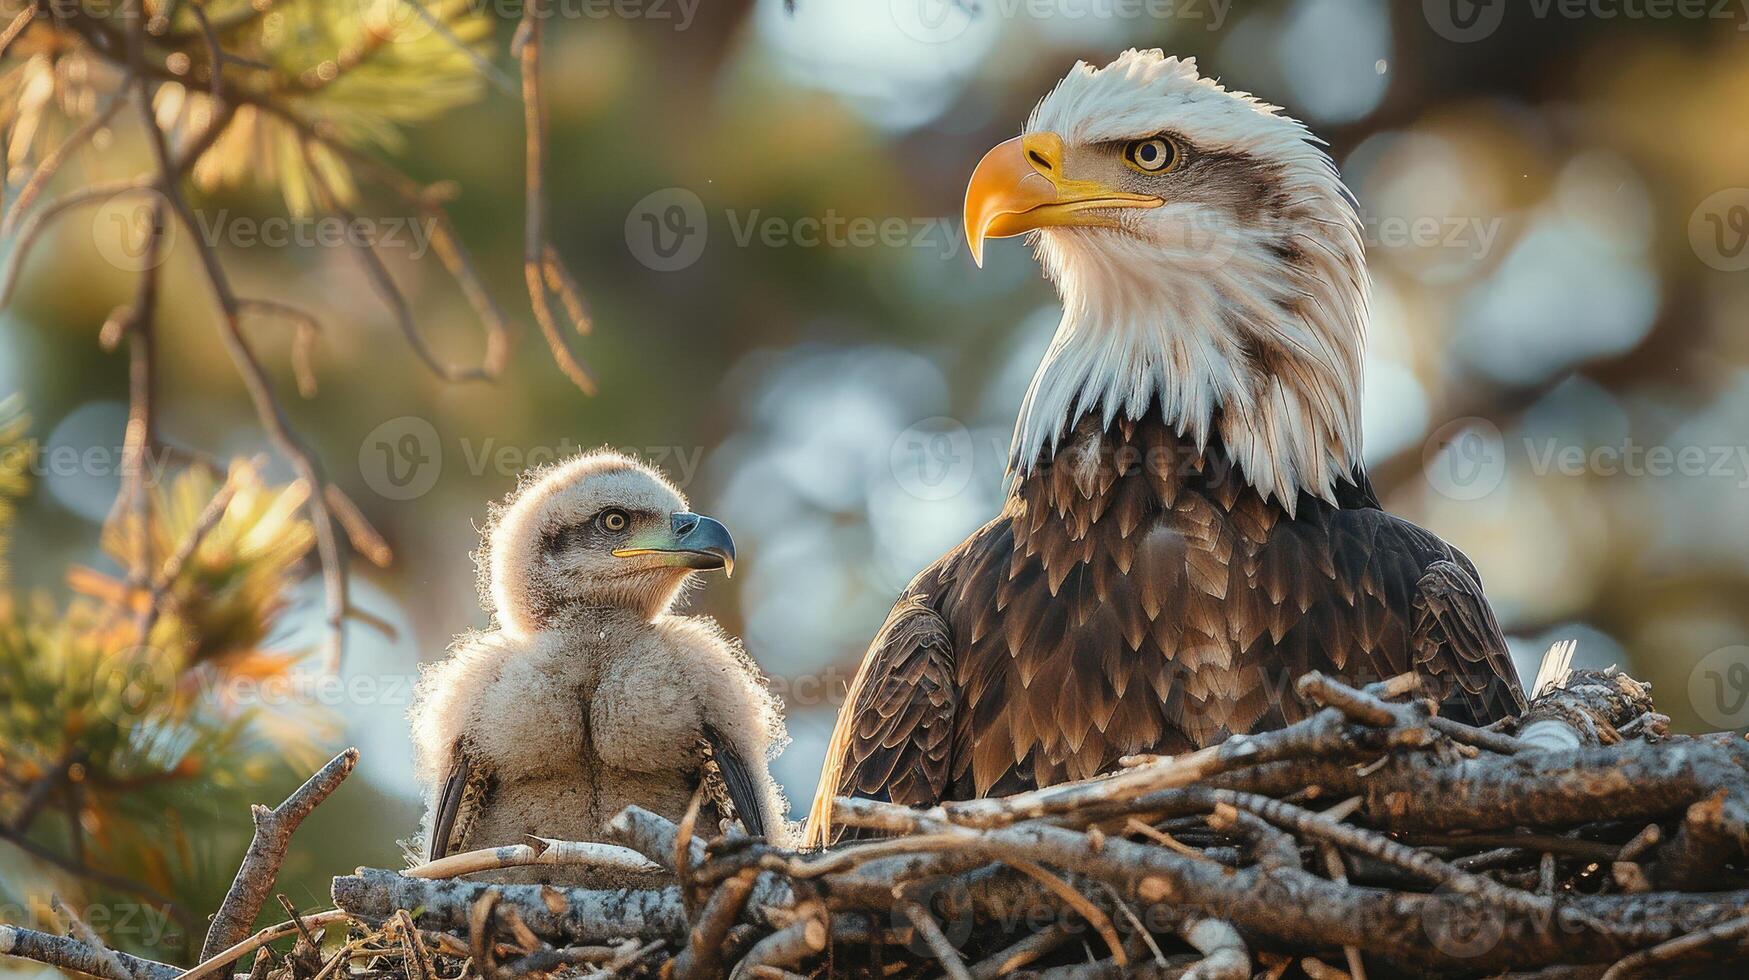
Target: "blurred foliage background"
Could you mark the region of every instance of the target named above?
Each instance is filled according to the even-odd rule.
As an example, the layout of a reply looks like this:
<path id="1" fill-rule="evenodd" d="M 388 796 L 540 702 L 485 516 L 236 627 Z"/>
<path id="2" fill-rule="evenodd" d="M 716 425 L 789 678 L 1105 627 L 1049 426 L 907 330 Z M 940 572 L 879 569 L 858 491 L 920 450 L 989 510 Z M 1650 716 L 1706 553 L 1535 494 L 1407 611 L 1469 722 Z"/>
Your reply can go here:
<path id="1" fill-rule="evenodd" d="M 776 766 L 798 812 L 806 806 L 843 687 L 891 601 L 911 576 L 995 512 L 1015 409 L 1058 316 L 1055 298 L 1019 242 L 996 242 L 981 273 L 966 256 L 957 216 L 965 178 L 985 149 L 1017 132 L 1033 102 L 1080 57 L 1101 64 L 1126 46 L 1161 46 L 1303 118 L 1328 142 L 1367 220 L 1375 295 L 1366 401 L 1367 457 L 1389 509 L 1435 530 L 1475 559 L 1527 677 L 1550 639 L 1577 637 L 1582 667 L 1618 663 L 1650 682 L 1681 730 L 1749 726 L 1742 700 L 1708 694 L 1749 656 L 1749 162 L 1749 10 L 1706 4 L 1655 17 L 1603 0 L 1584 7 L 1359 0 L 989 0 L 977 14 L 934 0 L 716 0 L 554 0 L 545 30 L 549 234 L 581 285 L 594 331 L 571 340 L 601 387 L 587 398 L 557 369 L 522 306 L 523 121 L 509 52 L 520 2 L 441 4 L 442 31 L 398 0 L 268 3 L 248 59 L 299 84 L 286 97 L 423 184 L 449 180 L 447 208 L 488 289 L 510 307 L 517 342 L 500 381 L 448 383 L 424 369 L 348 245 L 320 222 L 311 173 L 352 204 L 440 359 L 476 363 L 483 345 L 471 303 L 437 264 L 422 215 L 363 187 L 336 158 L 303 159 L 265 116 L 232 133 L 194 177 L 197 218 L 241 290 L 300 303 L 320 318 L 314 398 L 297 397 L 289 329 L 251 328 L 296 427 L 397 553 L 387 569 L 352 562 L 355 603 L 394 634 L 352 622 L 343 675 L 327 677 L 317 656 L 323 610 L 304 524 L 274 502 L 298 489 L 278 458 L 245 476 L 180 619 L 158 627 L 179 657 L 172 717 L 98 711 L 128 764 L 174 775 L 190 741 L 227 747 L 149 796 L 91 797 L 81 819 L 94 860 L 206 913 L 247 844 L 247 802 L 275 802 L 318 760 L 348 743 L 364 750 L 359 772 L 301 831 L 280 886 L 302 908 L 324 905 L 327 876 L 359 864 L 394 864 L 418 817 L 403 715 L 418 666 L 484 618 L 473 597 L 474 526 L 524 466 L 603 443 L 646 454 L 736 534 L 742 575 L 710 581 L 691 604 L 742 635 L 789 705 L 793 742 Z M 0 423 L 0 440 L 36 443 L 0 466 L 10 598 L 0 612 L 0 658 L 34 667 L 0 675 L 0 760 L 27 758 L 41 710 L 60 699 L 49 664 L 86 696 L 117 654 L 83 618 L 126 569 L 126 529 L 101 532 L 119 491 L 128 364 L 98 344 L 99 327 L 137 288 L 118 207 L 63 218 L 40 241 L 0 322 L 0 393 L 23 397 Z M 222 347 L 186 230 L 175 232 L 160 274 L 161 433 L 223 460 L 264 452 L 266 442 Z M 25 42 L 0 67 L 9 137 L 7 200 L 30 174 L 20 140 L 53 141 L 90 116 L 105 75 Z M 106 891 L 0 840 L 0 919 L 29 921 L 50 889 Z M 137 121 L 125 113 L 64 166 L 55 187 L 132 175 L 150 163 Z M 173 465 L 149 481 L 184 529 L 216 487 Z M 175 955 L 182 929 L 110 925 L 117 943 Z M 163 87 L 159 118 L 201 121 L 199 90 Z M 320 66 L 351 57 L 360 22 L 382 40 L 330 86 Z M 255 630 L 221 629 L 225 603 L 246 605 Z M 31 839 L 64 855 L 76 842 L 52 833 Z M 250 9 L 212 2 L 215 21 Z"/>

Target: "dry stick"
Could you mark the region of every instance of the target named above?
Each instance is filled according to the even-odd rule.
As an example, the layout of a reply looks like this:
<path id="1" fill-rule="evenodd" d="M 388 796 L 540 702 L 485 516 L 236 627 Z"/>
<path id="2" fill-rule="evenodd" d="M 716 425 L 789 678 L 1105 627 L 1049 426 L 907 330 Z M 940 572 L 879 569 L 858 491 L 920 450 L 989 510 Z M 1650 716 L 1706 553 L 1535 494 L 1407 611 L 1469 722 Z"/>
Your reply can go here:
<path id="1" fill-rule="evenodd" d="M 1338 757 L 1357 748 L 1343 713 L 1331 707 L 1279 730 L 1230 738 L 1219 744 L 1183 755 L 1155 759 L 1103 777 L 997 798 L 948 803 L 941 808 L 944 817 L 956 824 L 973 827 L 996 827 L 1031 818 L 1073 813 L 1088 804 L 1129 800 L 1162 790 L 1187 786 L 1224 773 L 1290 758 Z"/>
<path id="2" fill-rule="evenodd" d="M 1509 888 L 1483 876 L 1471 874 L 1425 852 L 1416 850 L 1380 834 L 1345 824 L 1321 814 L 1266 797 L 1215 789 L 1210 798 L 1250 812 L 1280 826 L 1390 863 L 1435 882 L 1449 886 L 1455 892 L 1491 899 L 1513 910 L 1528 914 L 1549 914 L 1553 907 L 1547 898 Z"/>
<path id="3" fill-rule="evenodd" d="M 34 3 L 20 12 L 7 26 L 0 34 L 0 56 L 4 56 L 12 44 L 23 32 L 33 20 L 36 9 Z"/>
<path id="4" fill-rule="evenodd" d="M 66 920 L 72 937 L 96 950 L 111 975 L 130 976 L 129 972 L 116 953 L 109 948 L 91 927 L 75 912 L 64 904 L 58 895 L 52 895 L 51 900 L 51 908 Z"/>
<path id="5" fill-rule="evenodd" d="M 1518 834 L 1497 832 L 1470 834 L 1411 834 L 1403 842 L 1415 847 L 1502 848 L 1547 852 L 1599 862 L 1622 860 L 1621 851 L 1626 850 L 1607 843 L 1549 834 Z"/>
<path id="6" fill-rule="evenodd" d="M 339 910 L 326 910 L 301 917 L 299 921 L 287 921 L 263 928 L 232 946 L 203 959 L 201 963 L 180 975 L 180 980 L 199 980 L 226 975 L 231 964 L 271 942 L 296 934 L 302 929 L 318 927 L 349 921 L 349 913 Z"/>
<path id="7" fill-rule="evenodd" d="M 389 310 L 410 347 L 418 358 L 438 378 L 449 383 L 456 383 L 491 379 L 484 367 L 461 368 L 447 364 L 430 348 L 420 333 L 410 304 L 372 243 L 358 243 L 352 249 L 378 297 Z M 299 146 L 321 206 L 341 218 L 349 229 L 359 222 L 357 215 L 344 205 L 317 165 L 308 139 L 300 139 Z"/>
<path id="8" fill-rule="evenodd" d="M 431 245 L 440 262 L 455 280 L 479 318 L 486 334 L 482 369 L 495 378 L 503 372 L 509 357 L 509 326 L 507 316 L 487 288 L 434 190 L 426 188 L 392 168 L 346 144 L 334 142 L 307 122 L 281 107 L 268 103 L 258 107 L 294 128 L 301 138 L 345 159 L 350 166 L 388 189 L 432 221 Z"/>
<path id="9" fill-rule="evenodd" d="M 970 967 L 973 980 L 993 980 L 1011 975 L 1053 951 L 1069 938 L 1070 932 L 1066 926 L 1058 922 L 1028 936 Z"/>
<path id="10" fill-rule="evenodd" d="M 1349 974 L 1330 966 L 1316 957 L 1305 957 L 1300 962 L 1301 969 L 1313 980 L 1349 980 Z"/>
<path id="11" fill-rule="evenodd" d="M 934 850 L 949 850 L 961 839 L 954 833 L 912 835 L 900 838 L 877 839 L 838 847 L 816 858 L 798 861 L 776 860 L 776 866 L 792 877 L 804 880 L 849 871 L 869 862 L 897 855 L 913 855 Z"/>
<path id="12" fill-rule="evenodd" d="M 1714 948 L 1730 944 L 1731 950 L 1740 955 L 1749 943 L 1749 916 L 1731 921 L 1720 923 L 1630 955 L 1616 962 L 1603 976 L 1602 980 L 1627 980 L 1632 977 L 1649 975 L 1648 968 L 1660 966 L 1666 967 L 1686 961 L 1693 962 L 1727 951 Z"/>
<path id="13" fill-rule="evenodd" d="M 966 851 L 1000 861 L 1016 857 L 1047 863 L 1138 890 L 1145 902 L 1163 901 L 1220 915 L 1242 929 L 1285 942 L 1348 945 L 1394 958 L 1418 957 L 1440 963 L 1451 958 L 1427 949 L 1422 937 L 1429 922 L 1442 921 L 1473 900 L 1459 895 L 1412 895 L 1339 885 L 1295 869 L 1227 869 L 1185 859 L 1166 851 L 1112 837 L 1095 850 L 1083 834 L 1037 822 L 985 831 L 964 830 Z M 1669 939 L 1676 921 L 1716 921 L 1726 908 L 1735 908 L 1732 896 L 1663 896 L 1649 903 L 1643 895 L 1625 901 L 1606 897 L 1571 897 L 1565 904 L 1578 914 L 1580 928 L 1550 928 L 1547 914 L 1508 916 L 1509 941 L 1478 955 L 1460 957 L 1466 969 L 1545 964 L 1558 957 L 1624 955 L 1635 946 Z M 837 822 L 895 833 L 943 827 L 940 818 L 888 804 L 842 798 L 834 802 Z M 1286 904 L 1302 909 L 1295 917 L 1280 914 Z M 1597 928 L 1599 918 L 1624 924 Z"/>
<path id="14" fill-rule="evenodd" d="M 759 940 L 742 958 L 731 974 L 731 980 L 749 972 L 757 972 L 760 967 L 785 968 L 795 966 L 808 957 L 825 949 L 829 933 L 825 924 L 815 915 L 798 920 Z"/>
<path id="15" fill-rule="evenodd" d="M 12 250 L 0 275 L 0 307 L 8 306 L 16 286 L 21 268 L 37 239 L 54 219 L 73 209 L 103 204 L 121 198 L 150 193 L 152 183 L 145 177 L 92 184 L 54 198 L 29 215 L 13 238 Z"/>
<path id="16" fill-rule="evenodd" d="M 540 76 L 540 59 L 542 26 L 547 17 L 546 3 L 542 0 L 527 0 L 518 32 L 525 128 L 525 213 L 524 268 L 525 281 L 535 319 L 559 367 L 584 394 L 595 394 L 595 381 L 570 350 L 556 324 L 543 271 L 548 248 L 543 228 L 545 216 L 544 176 L 546 123 Z"/>
<path id="17" fill-rule="evenodd" d="M 486 891 L 478 896 L 468 907 L 467 932 L 473 971 L 483 976 L 490 976 L 495 970 L 491 932 L 493 915 L 502 896 L 494 891 Z"/>
<path id="18" fill-rule="evenodd" d="M 1523 750 L 1525 746 L 1519 739 L 1510 736 L 1469 725 L 1446 717 L 1435 716 L 1428 720 L 1434 730 L 1456 742 L 1504 755 L 1511 755 Z"/>
<path id="19" fill-rule="evenodd" d="M 434 190 L 422 187 L 412 179 L 353 147 L 334 141 L 307 121 L 278 104 L 238 93 L 236 100 L 288 125 L 304 139 L 346 160 L 349 165 L 391 191 L 432 221 L 431 244 L 440 262 L 456 281 L 480 320 L 486 334 L 485 350 L 481 361 L 482 369 L 493 378 L 500 376 L 508 363 L 510 332 L 508 318 L 485 285 L 446 211 L 438 201 Z"/>
<path id="20" fill-rule="evenodd" d="M 355 548 L 370 561 L 380 567 L 387 567 L 392 563 L 393 553 L 387 542 L 369 522 L 359 507 L 336 484 L 330 483 L 322 488 L 324 501 Z M 366 619 L 361 611 L 348 608 L 348 613 Z M 393 627 L 388 627 L 386 631 L 392 635 Z"/>
<path id="21" fill-rule="evenodd" d="M 245 936 L 267 900 L 294 833 L 303 820 L 335 790 L 354 768 L 359 756 L 357 748 L 349 748 L 334 758 L 276 808 L 253 805 L 254 836 L 233 882 L 213 921 L 202 949 L 202 960 L 208 959 Z"/>
<path id="22" fill-rule="evenodd" d="M 290 920 L 297 928 L 302 941 L 312 949 L 318 949 L 321 945 L 318 937 L 307 925 L 303 920 L 303 916 L 286 895 L 280 894 L 275 897 Z"/>
<path id="23" fill-rule="evenodd" d="M 323 491 L 327 485 L 315 456 L 295 435 L 256 356 L 241 333 L 241 306 L 214 251 L 198 241 L 195 250 L 214 300 L 220 309 L 221 338 L 269 439 L 311 491 L 306 503 L 314 530 L 324 583 L 329 670 L 337 673 L 343 653 L 344 621 L 348 606 L 347 574 L 341 546 Z M 136 101 L 148 132 L 148 140 L 159 168 L 158 190 L 166 196 L 180 223 L 198 240 L 199 224 L 178 186 L 179 168 L 171 160 L 162 131 L 158 128 L 143 81 L 136 85 Z M 207 131 L 211 138 L 197 141 L 190 154 L 203 142 L 209 144 L 231 120 L 229 106 L 221 106 Z"/>
<path id="24" fill-rule="evenodd" d="M 1215 863 L 1219 863 L 1202 851 L 1184 844 L 1165 832 L 1149 825 L 1133 817 L 1127 819 L 1126 829 L 1131 832 L 1141 834 L 1154 842 L 1188 858 Z"/>
<path id="25" fill-rule="evenodd" d="M 610 837 L 670 871 L 676 870 L 677 847 L 680 839 L 680 830 L 673 822 L 641 807 L 630 806 L 610 820 L 605 829 Z M 685 850 L 689 864 L 696 865 L 705 861 L 705 844 L 700 840 L 690 839 Z"/>
<path id="26" fill-rule="evenodd" d="M 135 302 L 126 319 L 129 350 L 129 414 L 124 440 L 125 482 L 116 505 L 125 497 L 131 504 L 138 541 L 129 572 L 130 586 L 144 589 L 152 572 L 152 540 L 150 524 L 150 498 L 146 481 L 146 461 L 158 442 L 156 419 L 155 322 L 159 283 L 158 266 L 161 262 L 164 245 L 165 209 L 162 199 L 154 199 L 149 208 L 150 222 Z M 147 632 L 140 631 L 139 643 L 147 643 Z"/>
<path id="27" fill-rule="evenodd" d="M 630 848 L 603 843 L 570 841 L 528 836 L 527 843 L 475 850 L 451 855 L 410 868 L 400 873 L 415 878 L 449 878 L 481 871 L 525 866 L 576 865 L 633 872 L 658 872 L 661 867 Z"/>
<path id="28" fill-rule="evenodd" d="M 929 911 L 915 902 L 907 902 L 900 908 L 951 980 L 973 980 L 971 975 L 958 952 L 948 940 Z"/>
<path id="29" fill-rule="evenodd" d="M 1061 879 L 1036 863 L 1020 860 L 1006 862 L 1041 883 L 1054 895 L 1083 917 L 1099 934 L 1111 953 L 1113 960 L 1121 967 L 1128 967 L 1128 957 L 1109 918 L 1082 894 Z"/>
<path id="30" fill-rule="evenodd" d="M 591 332 L 592 325 L 582 298 L 581 289 L 559 257 L 555 248 L 549 242 L 544 245 L 543 268 L 548 289 L 557 294 L 565 307 L 577 333 L 585 335 Z"/>
<path id="31" fill-rule="evenodd" d="M 1100 881 L 1099 885 L 1108 894 L 1135 932 L 1148 948 L 1158 966 L 1166 966 L 1165 956 L 1152 935 L 1136 915 L 1117 889 L 1108 882 Z"/>
<path id="32" fill-rule="evenodd" d="M 608 889 L 556 888 L 540 885 L 491 885 L 467 881 L 412 879 L 385 870 L 368 868 L 333 880 L 332 893 L 336 905 L 360 919 L 385 920 L 398 909 L 419 909 L 422 928 L 465 932 L 473 905 L 484 893 L 496 894 L 504 904 L 515 907 L 531 930 L 551 943 L 611 943 L 629 938 L 675 940 L 685 937 L 689 926 L 677 885 L 658 889 Z M 756 888 L 749 912 L 756 922 L 763 906 L 784 904 L 782 895 L 771 894 L 762 881 Z"/>
<path id="33" fill-rule="evenodd" d="M 1328 843 L 1322 843 L 1319 848 L 1326 870 L 1332 881 L 1344 884 L 1348 883 L 1347 871 L 1340 853 L 1334 846 Z M 1350 975 L 1356 980 L 1367 980 L 1366 974 L 1360 952 L 1355 946 L 1344 946 L 1344 955 L 1348 965 Z"/>
<path id="34" fill-rule="evenodd" d="M 721 951 L 730 927 L 737 922 L 752 892 L 757 876 L 757 869 L 748 868 L 742 871 L 716 888 L 691 929 L 686 947 L 674 962 L 672 976 L 680 980 L 700 980 L 721 974 Z"/>
<path id="35" fill-rule="evenodd" d="M 317 393 L 317 382 L 312 363 L 312 352 L 315 341 L 321 331 L 320 321 L 311 313 L 289 304 L 273 300 L 257 299 L 239 299 L 239 311 L 245 315 L 252 313 L 290 320 L 294 330 L 291 363 L 300 395 L 312 399 Z"/>
<path id="36" fill-rule="evenodd" d="M 125 954 L 101 949 L 74 939 L 9 925 L 0 925 L 0 956 L 13 956 L 110 980 L 174 980 L 183 974 L 177 967 Z M 124 972 L 118 974 L 111 972 L 111 961 L 121 964 Z"/>
<path id="37" fill-rule="evenodd" d="M 1247 980 L 1251 975 L 1251 958 L 1245 942 L 1231 924 L 1223 920 L 1211 918 L 1197 918 L 1186 921 L 1180 929 L 1181 937 L 1203 955 L 1203 959 L 1186 973 L 1186 977 L 1194 977 L 1198 980 Z M 1355 980 L 1364 980 L 1364 976 L 1356 975 Z"/>

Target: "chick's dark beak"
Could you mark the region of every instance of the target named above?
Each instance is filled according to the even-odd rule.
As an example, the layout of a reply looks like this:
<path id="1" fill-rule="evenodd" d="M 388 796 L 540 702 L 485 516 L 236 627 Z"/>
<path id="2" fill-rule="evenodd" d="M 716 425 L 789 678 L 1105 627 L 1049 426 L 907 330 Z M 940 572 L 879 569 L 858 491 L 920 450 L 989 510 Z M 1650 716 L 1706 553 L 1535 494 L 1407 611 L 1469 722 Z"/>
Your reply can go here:
<path id="1" fill-rule="evenodd" d="M 727 528 L 717 520 L 688 512 L 678 512 L 671 515 L 671 527 L 666 531 L 647 534 L 628 542 L 628 547 L 613 551 L 615 556 L 625 558 L 643 555 L 663 555 L 665 564 L 697 570 L 723 570 L 732 576 L 735 554 L 733 540 Z"/>
<path id="2" fill-rule="evenodd" d="M 734 542 L 726 526 L 713 518 L 680 511 L 671 516 L 676 545 L 676 554 L 687 559 L 687 567 L 703 570 L 723 569 L 727 574 L 732 575 L 735 556 Z"/>

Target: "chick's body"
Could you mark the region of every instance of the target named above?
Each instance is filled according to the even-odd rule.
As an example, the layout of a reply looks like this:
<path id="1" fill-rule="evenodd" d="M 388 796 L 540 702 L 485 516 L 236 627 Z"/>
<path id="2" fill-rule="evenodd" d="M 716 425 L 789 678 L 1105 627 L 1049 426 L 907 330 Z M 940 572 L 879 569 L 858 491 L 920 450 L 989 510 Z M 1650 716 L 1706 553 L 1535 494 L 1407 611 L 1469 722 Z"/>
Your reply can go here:
<path id="1" fill-rule="evenodd" d="M 432 856 L 523 842 L 526 836 L 597 842 L 611 817 L 633 804 L 679 821 L 701 783 L 706 789 L 698 827 L 707 834 L 733 819 L 779 843 L 788 843 L 786 808 L 766 762 L 784 739 L 780 711 L 753 661 L 712 619 L 669 613 L 672 591 L 657 595 L 616 582 L 614 602 L 571 575 L 536 568 L 534 578 L 578 588 L 576 603 L 547 598 L 527 606 L 539 615 L 496 614 L 496 628 L 459 637 L 447 659 L 426 669 L 412 715 L 418 779 L 425 785 L 427 809 L 422 831 Z M 659 885 L 662 874 L 575 866 L 542 865 L 480 873 L 479 880 L 617 887 Z M 544 540 L 581 520 L 599 522 L 600 500 L 579 512 L 541 516 L 522 530 Z M 649 565 L 649 537 L 612 550 L 630 567 Z M 535 565 L 576 566 L 564 549 L 592 547 L 583 541 L 533 556 Z M 519 502 L 487 535 L 495 552 Z M 498 601 L 515 601 L 516 588 L 500 589 L 492 583 Z M 597 567 L 588 581 L 622 578 L 608 573 Z M 682 513 L 673 519 L 676 528 L 697 517 Z"/>

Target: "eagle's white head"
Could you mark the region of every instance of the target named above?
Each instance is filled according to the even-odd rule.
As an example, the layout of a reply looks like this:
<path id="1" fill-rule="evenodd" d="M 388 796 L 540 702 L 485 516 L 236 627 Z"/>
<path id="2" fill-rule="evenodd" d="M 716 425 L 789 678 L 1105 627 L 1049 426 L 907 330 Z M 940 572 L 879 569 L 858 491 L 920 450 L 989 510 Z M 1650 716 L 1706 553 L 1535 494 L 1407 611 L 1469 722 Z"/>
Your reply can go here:
<path id="1" fill-rule="evenodd" d="M 1080 62 L 1037 106 L 1022 135 L 989 151 L 972 176 L 965 205 L 967 235 L 976 260 L 986 239 L 1034 232 L 1037 255 L 1064 302 L 1064 317 L 1026 398 L 1015 434 L 1010 470 L 1018 479 L 1050 459 L 1067 428 L 1089 411 L 1139 418 L 1157 400 L 1170 424 L 1204 448 L 1218 438 L 1251 486 L 1292 511 L 1301 490 L 1332 500 L 1337 482 L 1352 479 L 1360 458 L 1360 401 L 1367 290 L 1361 227 L 1353 202 L 1321 145 L 1303 124 L 1270 105 L 1199 75 L 1194 60 L 1131 49 L 1102 69 Z"/>

